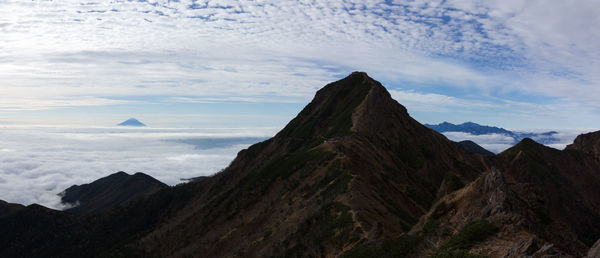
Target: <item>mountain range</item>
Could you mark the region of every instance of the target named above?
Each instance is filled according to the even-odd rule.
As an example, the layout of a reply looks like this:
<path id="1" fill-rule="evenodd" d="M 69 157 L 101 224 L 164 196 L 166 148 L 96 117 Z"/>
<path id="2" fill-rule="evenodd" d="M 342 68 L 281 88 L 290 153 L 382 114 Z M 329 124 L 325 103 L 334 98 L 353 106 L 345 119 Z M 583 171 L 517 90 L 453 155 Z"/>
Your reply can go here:
<path id="1" fill-rule="evenodd" d="M 551 144 L 559 141 L 560 140 L 554 136 L 559 133 L 555 131 L 550 131 L 538 133 L 534 132 L 528 132 L 512 131 L 502 128 L 477 124 L 472 122 L 467 122 L 460 124 L 454 124 L 447 122 L 443 122 L 439 124 L 426 124 L 424 125 L 440 133 L 453 132 L 461 132 L 476 135 L 498 134 L 508 136 L 514 139 L 514 144 L 515 144 L 526 138 L 531 138 L 542 144 Z"/>
<path id="2" fill-rule="evenodd" d="M 0 202 L 0 256 L 7 257 L 344 257 L 577 257 L 600 255 L 600 131 L 582 135 L 563 151 L 552 149 L 527 138 L 498 155 L 481 155 L 458 144 L 411 118 L 404 106 L 395 101 L 381 84 L 362 72 L 354 72 L 345 78 L 327 85 L 318 91 L 312 101 L 275 136 L 241 151 L 226 169 L 210 177 L 201 177 L 173 187 L 164 187 L 121 203 L 103 190 L 128 191 L 116 180 L 96 190 L 88 206 L 106 199 L 116 204 L 105 210 L 74 212 L 53 210 L 37 205 L 24 206 Z"/>

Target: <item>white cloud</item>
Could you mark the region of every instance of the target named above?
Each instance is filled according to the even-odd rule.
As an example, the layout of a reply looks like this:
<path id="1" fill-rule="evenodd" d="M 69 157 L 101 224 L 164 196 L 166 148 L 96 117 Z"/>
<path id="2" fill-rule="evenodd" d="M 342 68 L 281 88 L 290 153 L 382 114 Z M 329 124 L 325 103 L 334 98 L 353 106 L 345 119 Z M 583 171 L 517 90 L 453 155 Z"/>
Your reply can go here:
<path id="1" fill-rule="evenodd" d="M 482 96 L 516 93 L 553 97 L 597 107 L 600 57 L 600 33 L 594 26 L 600 18 L 592 11 L 599 7 L 594 1 L 448 1 L 395 1 L 391 4 L 381 1 L 316 1 L 280 2 L 238 0 L 197 2 L 189 0 L 107 1 L 84 2 L 75 0 L 55 1 L 27 1 L 9 0 L 0 2 L 0 50 L 0 93 L 25 107 L 31 97 L 61 99 L 86 96 L 92 98 L 157 95 L 210 97 L 258 100 L 266 98 L 302 101 L 309 99 L 316 88 L 353 70 L 365 70 L 374 77 L 387 82 L 402 81 L 414 89 L 432 84 L 471 89 L 473 94 Z M 49 102 L 40 100 L 40 106 Z"/>
<path id="2" fill-rule="evenodd" d="M 504 150 L 513 146 L 514 142 L 514 138 L 506 135 L 500 134 L 475 135 L 467 133 L 459 132 L 445 132 L 444 135 L 449 139 L 453 141 L 457 141 L 470 140 L 476 143 L 482 147 L 486 149 L 495 153 L 498 153 Z"/>
<path id="3" fill-rule="evenodd" d="M 475 108 L 499 108 L 503 105 L 485 102 L 477 100 L 462 99 L 446 95 L 431 93 L 419 93 L 412 90 L 404 91 L 406 90 L 389 90 L 390 94 L 395 100 L 404 105 L 411 111 L 441 112 L 454 110 L 456 112 L 457 109 L 468 110 Z"/>
<path id="4" fill-rule="evenodd" d="M 491 134 L 477 135 L 461 132 L 444 132 L 444 136 L 453 141 L 471 140 L 484 148 L 495 153 L 499 153 L 513 146 L 515 139 L 507 135 L 499 134 Z M 547 144 L 547 146 L 557 149 L 562 150 L 569 144 L 573 143 L 574 139 L 579 135 L 594 130 L 586 129 L 564 129 L 557 131 L 557 133 L 552 135 L 553 138 L 557 139 L 557 143 Z M 532 132 L 541 133 L 551 131 L 548 129 L 527 130 L 527 132 Z"/>
<path id="5" fill-rule="evenodd" d="M 93 97 L 81 97 L 73 98 L 75 97 L 57 99 L 45 98 L 24 98 L 16 99 L 14 98 L 0 97 L 0 111 L 14 111 L 37 110 L 42 110 L 62 107 L 85 106 L 97 106 L 114 105 L 130 103 L 136 103 L 133 101 L 116 100 Z"/>
<path id="6" fill-rule="evenodd" d="M 10 202 L 26 204 L 36 203 L 55 208 L 61 208 L 58 193 L 74 184 L 88 183 L 118 171 L 133 173 L 141 171 L 171 185 L 179 183 L 180 179 L 212 174 L 227 166 L 239 151 L 250 144 L 235 144 L 206 149 L 200 149 L 191 144 L 187 144 L 175 140 L 194 139 L 244 137 L 266 137 L 274 132 L 270 129 L 168 129 L 92 128 L 54 127 L 39 127 L 17 126 L 0 128 L 0 199 Z"/>

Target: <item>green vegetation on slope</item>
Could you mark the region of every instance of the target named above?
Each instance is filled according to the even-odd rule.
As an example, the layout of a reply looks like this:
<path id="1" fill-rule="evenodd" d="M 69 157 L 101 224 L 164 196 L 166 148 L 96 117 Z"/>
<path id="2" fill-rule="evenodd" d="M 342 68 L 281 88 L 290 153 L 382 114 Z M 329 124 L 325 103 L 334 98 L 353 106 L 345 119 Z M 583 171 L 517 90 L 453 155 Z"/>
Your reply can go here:
<path id="1" fill-rule="evenodd" d="M 432 257 L 435 258 L 460 257 L 480 257 L 482 256 L 470 254 L 467 252 L 473 245 L 484 240 L 498 231 L 498 227 L 486 220 L 479 220 L 481 221 L 472 222 L 468 224 L 459 232 L 447 241 Z"/>
<path id="2" fill-rule="evenodd" d="M 293 153 L 283 155 L 275 159 L 260 169 L 253 172 L 248 176 L 241 186 L 241 192 L 245 193 L 250 192 L 262 193 L 275 179 L 280 178 L 286 179 L 287 178 L 296 171 L 313 169 L 330 160 L 335 156 L 335 154 L 316 148 L 315 149 L 298 151 Z"/>
<path id="3" fill-rule="evenodd" d="M 445 202 L 442 202 L 437 205 L 426 223 L 423 227 L 421 234 L 423 236 L 427 235 L 435 231 L 439 227 L 440 223 L 439 218 L 440 218 L 448 212 L 448 208 Z"/>
<path id="4" fill-rule="evenodd" d="M 463 187 L 464 187 L 464 183 L 459 179 L 457 175 L 450 171 L 446 173 L 444 177 L 443 182 L 447 187 L 448 193 L 451 192 L 455 191 Z"/>
<path id="5" fill-rule="evenodd" d="M 345 192 L 348 184 L 352 178 L 348 171 L 344 170 L 341 166 L 341 160 L 337 159 L 328 167 L 322 179 L 318 182 L 309 186 L 305 186 L 303 190 L 305 199 L 319 192 L 321 196 L 328 197 L 334 197 L 339 194 Z"/>
<path id="6" fill-rule="evenodd" d="M 400 237 L 392 239 L 385 239 L 381 244 L 374 243 L 370 243 L 357 246 L 351 250 L 343 254 L 340 258 L 386 258 L 407 257 L 411 257 L 413 253 L 413 249 L 420 240 L 420 237 L 416 236 L 408 235 L 401 235 Z"/>
<path id="7" fill-rule="evenodd" d="M 403 234 L 396 238 L 384 240 L 382 243 L 370 243 L 359 245 L 355 247 L 341 256 L 343 258 L 366 257 L 410 257 L 414 255 L 414 249 L 417 245 L 426 235 L 431 233 L 436 230 L 440 223 L 438 219 L 446 213 L 448 208 L 446 203 L 442 202 L 436 206 L 434 211 L 426 224 L 420 234 L 413 235 Z"/>
<path id="8" fill-rule="evenodd" d="M 312 255 L 322 257 L 326 255 L 326 247 L 333 247 L 339 250 L 343 248 L 344 244 L 350 241 L 357 241 L 359 238 L 359 229 L 354 227 L 354 222 L 348 206 L 337 202 L 330 202 L 322 207 L 318 213 L 308 218 L 301 223 L 296 232 L 283 242 L 283 246 L 285 250 L 283 257 L 304 257 L 308 254 L 312 253 Z"/>
<path id="9" fill-rule="evenodd" d="M 380 243 L 368 243 L 356 246 L 352 249 L 341 256 L 343 258 L 366 257 L 410 257 L 414 256 L 415 247 L 429 234 L 435 231 L 440 224 L 439 218 L 446 214 L 448 206 L 443 202 L 436 206 L 429 219 L 419 234 L 411 235 L 403 234 L 397 238 L 391 239 L 387 239 Z M 468 224 L 459 232 L 445 243 L 432 257 L 435 258 L 479 258 L 484 256 L 468 253 L 469 249 L 475 244 L 484 240 L 498 231 L 498 227 L 494 225 L 486 220 L 481 220 Z"/>
<path id="10" fill-rule="evenodd" d="M 450 250 L 441 250 L 437 252 L 430 258 L 485 258 L 486 256 L 475 254 L 470 253 L 466 250 L 460 249 L 454 249 Z"/>

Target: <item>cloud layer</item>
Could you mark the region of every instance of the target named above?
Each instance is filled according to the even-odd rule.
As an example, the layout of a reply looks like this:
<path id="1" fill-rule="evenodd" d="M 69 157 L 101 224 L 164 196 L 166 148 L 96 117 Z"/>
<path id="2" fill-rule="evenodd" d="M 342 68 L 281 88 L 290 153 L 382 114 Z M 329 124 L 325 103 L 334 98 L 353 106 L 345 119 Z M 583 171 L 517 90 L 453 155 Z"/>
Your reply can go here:
<path id="1" fill-rule="evenodd" d="M 482 147 L 497 154 L 513 146 L 515 139 L 510 136 L 502 134 L 494 134 L 474 135 L 469 133 L 459 132 L 444 132 L 444 136 L 453 141 L 457 141 L 470 140 L 476 143 Z M 547 146 L 557 149 L 562 150 L 569 144 L 573 143 L 573 141 L 579 134 L 590 132 L 590 129 L 572 129 L 568 130 L 561 130 L 551 136 L 557 140 L 557 143 L 548 144 Z M 545 130 L 538 130 L 537 133 L 545 132 Z"/>
<path id="2" fill-rule="evenodd" d="M 214 129 L 169 129 L 147 128 L 135 129 L 116 127 L 108 128 L 11 126 L 0 129 L 0 199 L 10 202 L 25 204 L 37 203 L 52 208 L 63 208 L 57 194 L 72 185 L 88 183 L 118 171 L 125 171 L 129 173 L 144 172 L 170 185 L 181 183 L 181 179 L 213 174 L 226 167 L 241 149 L 275 134 L 275 130 L 270 128 Z M 512 146 L 514 139 L 508 136 L 495 134 L 489 135 L 473 135 L 457 132 L 448 132 L 443 135 L 454 141 L 471 140 L 491 151 L 498 153 Z M 588 131 L 582 129 L 561 131 L 553 137 L 560 138 L 559 142 L 549 146 L 560 149 L 572 142 L 576 135 Z"/>
<path id="3" fill-rule="evenodd" d="M 88 183 L 118 171 L 125 171 L 129 173 L 144 172 L 170 185 L 181 183 L 180 179 L 213 174 L 226 167 L 239 151 L 249 145 L 273 134 L 273 130 L 255 129 L 141 129 L 106 128 L 7 127 L 0 129 L 0 199 L 10 202 L 25 204 L 37 203 L 54 208 L 61 208 L 59 197 L 55 195 L 74 184 Z"/>

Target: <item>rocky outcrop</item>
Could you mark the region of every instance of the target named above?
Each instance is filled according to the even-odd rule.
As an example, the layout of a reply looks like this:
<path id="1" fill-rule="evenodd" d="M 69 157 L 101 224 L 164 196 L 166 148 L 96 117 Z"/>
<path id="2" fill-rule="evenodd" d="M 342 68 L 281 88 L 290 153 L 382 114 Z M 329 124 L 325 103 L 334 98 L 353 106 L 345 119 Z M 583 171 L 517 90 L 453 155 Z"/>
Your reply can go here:
<path id="1" fill-rule="evenodd" d="M 600 159 L 600 131 L 594 132 L 584 134 L 577 136 L 573 143 L 567 146 L 565 150 L 577 150 L 584 153 L 592 155 L 599 159 Z"/>
<path id="2" fill-rule="evenodd" d="M 471 224 L 486 221 L 496 226 L 498 230 L 475 243 L 463 246 L 457 251 L 475 253 L 493 257 L 583 257 L 600 234 L 599 230 L 600 222 L 600 197 L 600 190 L 600 164 L 595 157 L 573 150 L 560 151 L 546 147 L 531 140 L 527 139 L 497 156 L 492 161 L 493 167 L 478 179 L 459 190 L 444 195 L 413 228 L 409 233 L 422 239 L 416 247 L 415 256 L 424 257 L 449 252 L 447 245 Z"/>
<path id="3" fill-rule="evenodd" d="M 481 254 L 491 257 L 569 257 L 569 255 L 554 247 L 554 245 L 532 232 L 531 228 L 536 222 L 530 217 L 528 203 L 513 189 L 514 185 L 507 183 L 501 171 L 493 167 L 490 172 L 461 189 L 442 198 L 413 228 L 409 234 L 421 236 L 422 240 L 416 247 L 415 256 L 422 257 L 436 256 L 449 251 L 446 246 L 454 238 L 466 229 L 475 224 L 484 222 L 493 225 L 496 229 L 493 233 L 485 235 L 477 235 L 476 242 L 463 245 L 459 248 L 451 251 Z"/>
<path id="4" fill-rule="evenodd" d="M 600 257 L 600 239 L 589 249 L 586 257 L 589 258 L 596 258 Z"/>

